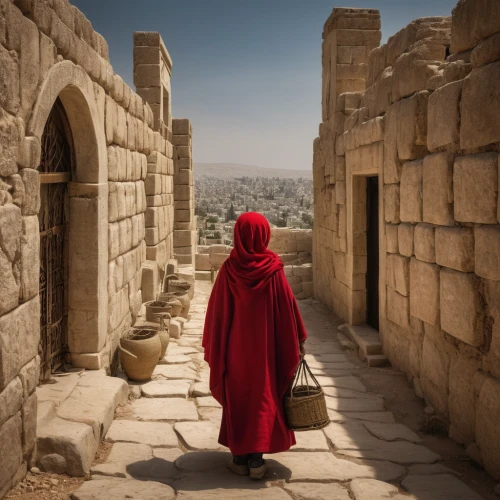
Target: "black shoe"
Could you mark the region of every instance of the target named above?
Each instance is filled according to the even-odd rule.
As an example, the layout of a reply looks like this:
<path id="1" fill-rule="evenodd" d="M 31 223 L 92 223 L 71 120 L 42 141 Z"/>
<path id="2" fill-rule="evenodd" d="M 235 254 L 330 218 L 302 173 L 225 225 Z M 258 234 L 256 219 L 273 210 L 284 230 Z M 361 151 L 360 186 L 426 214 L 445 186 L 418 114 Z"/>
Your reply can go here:
<path id="1" fill-rule="evenodd" d="M 257 480 L 262 479 L 267 472 L 268 468 L 264 459 L 263 458 L 263 454 L 250 454 L 248 461 L 248 464 L 250 472 L 250 477 Z"/>

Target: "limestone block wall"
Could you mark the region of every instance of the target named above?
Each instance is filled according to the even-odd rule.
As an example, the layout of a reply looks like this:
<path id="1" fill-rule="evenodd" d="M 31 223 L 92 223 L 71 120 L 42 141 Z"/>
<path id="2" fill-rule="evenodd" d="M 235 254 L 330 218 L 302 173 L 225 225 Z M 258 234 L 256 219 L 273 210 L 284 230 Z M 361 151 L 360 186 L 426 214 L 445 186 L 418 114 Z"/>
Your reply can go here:
<path id="1" fill-rule="evenodd" d="M 134 81 L 138 93 L 151 107 L 153 118 L 152 126 L 155 149 L 147 158 L 147 174 L 145 180 L 146 203 L 147 207 L 145 217 L 146 230 L 145 235 L 147 260 L 156 262 L 159 267 L 159 280 L 163 277 L 167 262 L 173 257 L 174 193 L 174 174 L 172 132 L 171 97 L 171 87 L 170 80 L 172 69 L 172 61 L 159 33 L 153 32 L 135 32 L 134 37 Z"/>
<path id="2" fill-rule="evenodd" d="M 174 119 L 173 124 L 174 166 L 174 232 L 173 236 L 174 256 L 180 265 L 193 265 L 195 260 L 195 251 L 197 234 L 196 229 L 196 221 L 194 213 L 194 185 L 192 151 L 192 129 L 190 121 L 186 119 Z"/>
<path id="3" fill-rule="evenodd" d="M 314 142 L 315 227 L 314 255 L 316 296 L 352 325 L 366 322 L 366 271 L 367 267 L 366 208 L 366 178 L 377 175 L 379 191 L 379 328 L 385 352 L 393 365 L 407 373 L 416 390 L 449 426 L 449 436 L 466 446 L 468 454 L 484 466 L 493 477 L 500 478 L 500 443 L 496 423 L 500 418 L 500 310 L 500 208 L 499 204 L 500 88 L 500 5 L 495 1 L 460 0 L 449 17 L 418 19 L 390 38 L 387 43 L 371 51 L 367 61 L 366 91 L 354 94 L 335 91 L 338 95 L 336 112 L 320 125 L 320 136 Z M 336 9 L 332 17 L 339 22 L 353 12 Z"/>
<path id="4" fill-rule="evenodd" d="M 351 211 L 346 203 L 347 184 L 345 147 L 343 134 L 345 119 L 357 109 L 366 84 L 368 72 L 368 57 L 373 48 L 379 45 L 381 36 L 379 11 L 372 9 L 334 9 L 324 27 L 322 52 L 323 72 L 323 95 L 322 100 L 323 120 L 319 128 L 320 136 L 314 142 L 313 170 L 315 223 L 314 234 L 314 278 L 315 296 L 329 306 L 339 316 L 346 319 L 354 317 L 359 306 L 356 302 L 365 291 L 364 268 L 360 265 L 359 252 L 348 246 L 347 216 L 363 219 L 364 206 L 359 204 Z M 364 149 L 365 156 L 370 154 L 372 140 L 377 138 L 372 128 L 365 138 L 368 147 Z M 347 289 L 358 290 L 361 292 L 352 297 L 348 296 Z M 357 278 L 350 278 L 352 269 L 356 270 Z M 357 111 L 351 120 L 360 119 Z M 344 75 L 357 75 L 352 80 Z"/>
<path id="5" fill-rule="evenodd" d="M 50 2 L 0 0 L 0 498 L 20 480 L 33 463 L 36 429 L 36 388 L 40 375 L 39 351 L 41 314 L 40 281 L 40 180 L 46 180 L 39 172 L 45 125 L 54 106 L 61 103 L 69 125 L 66 135 L 72 144 L 70 164 L 63 166 L 72 172 L 64 206 L 69 221 L 65 238 L 68 259 L 63 306 L 67 317 L 67 337 L 63 338 L 66 359 L 76 366 L 90 369 L 107 368 L 116 361 L 116 346 L 124 328 L 133 323 L 141 304 L 141 268 L 147 258 L 162 267 L 172 254 L 173 206 L 173 166 L 170 122 L 157 123 L 157 112 L 115 74 L 109 62 L 107 44 L 81 12 L 65 0 Z M 148 33 L 135 35 L 137 49 L 154 47 L 156 54 L 163 54 L 160 35 Z M 149 82 L 139 70 L 136 75 L 138 87 L 146 91 Z M 169 88 L 168 73 L 162 72 L 161 84 Z M 149 207 L 160 207 L 159 213 L 147 212 Z M 163 186 L 156 195 L 157 181 Z"/>

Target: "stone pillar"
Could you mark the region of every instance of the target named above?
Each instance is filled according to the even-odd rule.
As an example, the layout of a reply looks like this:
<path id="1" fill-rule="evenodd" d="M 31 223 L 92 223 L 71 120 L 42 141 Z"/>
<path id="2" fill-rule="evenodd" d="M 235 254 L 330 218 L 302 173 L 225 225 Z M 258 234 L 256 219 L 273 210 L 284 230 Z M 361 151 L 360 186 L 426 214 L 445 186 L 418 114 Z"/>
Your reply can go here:
<path id="1" fill-rule="evenodd" d="M 173 239 L 175 259 L 182 265 L 194 265 L 194 260 L 196 241 L 196 222 L 194 212 L 194 188 L 192 162 L 192 128 L 188 119 L 173 119 L 174 168 L 174 235 Z"/>
<path id="2" fill-rule="evenodd" d="M 172 129 L 171 102 L 171 88 L 170 81 L 172 70 L 172 61 L 169 54 L 159 33 L 155 32 L 134 32 L 134 83 L 136 87 L 137 94 L 141 96 L 145 102 L 149 103 L 154 115 L 153 130 L 157 131 L 169 141 L 171 141 Z"/>
<path id="3" fill-rule="evenodd" d="M 366 257 L 359 256 L 359 250 L 354 250 L 357 234 L 353 224 L 356 220 L 353 208 L 361 212 L 363 207 L 359 199 L 354 206 L 353 195 L 356 191 L 346 152 L 352 144 L 346 144 L 345 131 L 367 120 L 365 114 L 358 109 L 366 84 L 368 73 L 368 55 L 379 44 L 381 39 L 379 10 L 369 9 L 335 8 L 325 24 L 323 34 L 322 61 L 322 122 L 319 127 L 319 136 L 314 143 L 313 169 L 315 220 L 313 240 L 314 286 L 316 298 L 324 302 L 340 317 L 347 321 L 356 323 L 362 320 L 362 314 L 358 314 L 364 307 L 363 263 L 359 261 Z M 362 162 L 368 164 L 363 157 Z"/>
<path id="4" fill-rule="evenodd" d="M 135 32 L 134 37 L 134 82 L 139 96 L 150 105 L 153 112 L 153 143 L 152 152 L 147 159 L 147 173 L 145 185 L 147 207 L 145 216 L 146 234 L 146 259 L 156 262 L 159 270 L 158 279 L 162 279 L 167 263 L 173 257 L 173 231 L 174 215 L 173 176 L 174 172 L 172 136 L 171 93 L 170 81 L 172 68 L 172 61 L 159 33 L 153 32 Z M 149 283 L 151 296 L 155 294 L 155 284 Z"/>
<path id="5" fill-rule="evenodd" d="M 323 73 L 322 110 L 323 122 L 327 121 L 335 114 L 339 95 L 344 93 L 363 92 L 366 84 L 368 55 L 372 49 L 379 46 L 381 38 L 380 25 L 380 14 L 378 10 L 372 9 L 342 8 L 335 8 L 325 24 L 323 35 L 322 62 Z M 357 103 L 346 111 L 348 115 L 357 107 Z"/>

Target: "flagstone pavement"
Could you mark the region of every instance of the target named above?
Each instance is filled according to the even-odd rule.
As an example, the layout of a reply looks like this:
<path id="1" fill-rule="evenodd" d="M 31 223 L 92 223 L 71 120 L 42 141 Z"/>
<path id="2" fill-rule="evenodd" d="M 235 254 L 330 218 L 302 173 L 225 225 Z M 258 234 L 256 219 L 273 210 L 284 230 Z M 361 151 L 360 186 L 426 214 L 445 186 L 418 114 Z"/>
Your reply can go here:
<path id="1" fill-rule="evenodd" d="M 420 437 L 404 425 L 396 423 L 393 414 L 385 410 L 383 396 L 368 392 L 356 374 L 356 365 L 349 363 L 336 335 L 337 323 L 318 301 L 310 300 L 300 301 L 300 307 L 309 335 L 306 346 L 309 365 L 324 388 L 332 423 L 323 430 L 296 433 L 297 445 L 289 452 L 268 456 L 269 472 L 261 482 L 237 476 L 226 469 L 231 454 L 217 443 L 218 432 L 222 411 L 208 389 L 209 370 L 203 359 L 201 336 L 210 286 L 202 282 L 197 284 L 197 291 L 191 307 L 192 318 L 185 326 L 182 338 L 170 343 L 165 359 L 157 367 L 150 382 L 130 385 L 132 398 L 126 407 L 120 409 L 106 436 L 112 447 L 106 461 L 92 468 L 91 477 L 72 496 L 73 500 L 163 499 L 194 500 L 202 499 L 335 500 L 481 500 L 480 496 L 458 479 L 452 470 L 440 464 L 440 456 L 420 444 Z"/>

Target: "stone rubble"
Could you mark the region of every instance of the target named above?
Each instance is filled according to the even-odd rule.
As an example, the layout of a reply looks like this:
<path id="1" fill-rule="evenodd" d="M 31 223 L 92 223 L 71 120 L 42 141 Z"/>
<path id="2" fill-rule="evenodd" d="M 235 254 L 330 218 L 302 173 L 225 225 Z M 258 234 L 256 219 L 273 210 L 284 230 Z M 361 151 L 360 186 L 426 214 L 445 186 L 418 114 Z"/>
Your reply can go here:
<path id="1" fill-rule="evenodd" d="M 233 474 L 225 468 L 232 455 L 217 442 L 222 410 L 209 393 L 207 365 L 198 355 L 202 353 L 201 339 L 187 347 L 179 346 L 184 336 L 176 342 L 172 340 L 167 353 L 167 369 L 179 367 L 189 368 L 184 379 L 159 379 L 142 384 L 142 398 L 128 402 L 129 411 L 112 422 L 105 439 L 113 446 L 105 462 L 91 468 L 91 479 L 72 495 L 73 500 L 105 497 L 109 500 L 123 499 L 125 490 L 129 499 L 174 498 L 179 500 L 232 499 L 263 499 L 274 500 L 298 498 L 309 500 L 361 500 L 406 499 L 473 500 L 481 498 L 457 478 L 457 473 L 439 463 L 440 457 L 420 444 L 421 438 L 404 425 L 396 423 L 391 412 L 385 410 L 383 397 L 369 392 L 355 374 L 356 367 L 345 371 L 349 374 L 334 380 L 348 380 L 347 387 L 325 387 L 333 421 L 326 429 L 296 433 L 297 445 L 288 452 L 268 456 L 269 471 L 265 479 L 257 482 Z M 307 343 L 307 359 L 319 368 L 324 358 L 331 365 L 347 363 L 335 333 L 336 322 L 311 299 L 299 303 L 310 337 Z M 193 321 L 202 327 L 210 287 L 209 283 L 200 285 L 193 301 Z M 180 350 L 190 359 L 180 364 L 169 364 L 168 359 Z M 313 355 L 314 346 L 324 346 L 324 355 Z M 198 382 L 191 377 L 192 370 L 203 382 Z"/>

